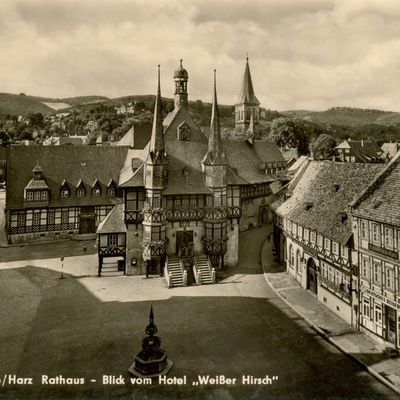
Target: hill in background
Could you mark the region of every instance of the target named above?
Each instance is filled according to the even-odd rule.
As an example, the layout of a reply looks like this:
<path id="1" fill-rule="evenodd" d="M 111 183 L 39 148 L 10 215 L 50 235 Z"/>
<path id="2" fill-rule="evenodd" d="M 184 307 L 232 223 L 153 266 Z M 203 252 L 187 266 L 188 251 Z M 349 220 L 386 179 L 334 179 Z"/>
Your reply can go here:
<path id="1" fill-rule="evenodd" d="M 385 125 L 396 124 L 400 123 L 400 113 L 380 110 L 353 108 L 347 107 L 335 107 L 327 110 L 318 112 L 314 111 L 300 110 L 294 110 L 281 112 L 282 115 L 289 117 L 296 117 L 304 119 L 305 118 L 319 125 L 324 126 L 330 125 L 351 126 L 369 125 L 374 124 Z"/>

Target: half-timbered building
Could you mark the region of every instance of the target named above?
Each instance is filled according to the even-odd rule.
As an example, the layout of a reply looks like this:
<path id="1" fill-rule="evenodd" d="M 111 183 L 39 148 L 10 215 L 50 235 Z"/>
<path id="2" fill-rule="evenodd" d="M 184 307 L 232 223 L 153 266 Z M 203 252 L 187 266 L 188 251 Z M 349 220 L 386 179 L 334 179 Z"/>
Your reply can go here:
<path id="1" fill-rule="evenodd" d="M 284 198 L 274 204 L 276 211 L 276 223 L 277 227 L 276 244 L 287 267 L 287 271 L 306 289 L 315 294 L 320 301 L 350 324 L 357 325 L 358 290 L 358 267 L 356 253 L 353 252 L 353 236 L 351 219 L 348 213 L 348 206 L 355 196 L 362 191 L 382 168 L 380 164 L 340 163 L 329 161 L 311 161 L 295 176 L 286 191 Z"/>
<path id="2" fill-rule="evenodd" d="M 400 153 L 398 153 L 387 166 L 366 188 L 351 205 L 351 215 L 353 223 L 354 245 L 358 255 L 359 273 L 359 317 L 360 329 L 386 344 L 400 348 L 400 297 L 399 292 L 400 256 L 400 206 L 399 193 L 400 171 Z"/>

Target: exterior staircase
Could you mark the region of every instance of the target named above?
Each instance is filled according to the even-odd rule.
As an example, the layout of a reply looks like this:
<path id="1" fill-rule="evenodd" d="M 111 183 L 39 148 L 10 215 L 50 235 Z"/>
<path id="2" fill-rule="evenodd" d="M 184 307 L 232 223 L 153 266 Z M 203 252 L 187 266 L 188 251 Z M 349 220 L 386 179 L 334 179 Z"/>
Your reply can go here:
<path id="1" fill-rule="evenodd" d="M 168 276 L 169 277 L 166 276 L 169 288 L 170 287 L 185 286 L 183 273 L 183 269 L 180 261 L 177 257 L 171 256 L 169 256 L 167 260 L 166 271 L 165 271 Z"/>
<path id="2" fill-rule="evenodd" d="M 194 267 L 195 271 L 194 270 L 195 276 L 196 276 L 196 272 L 199 273 L 200 271 L 200 278 L 198 282 L 197 280 L 197 276 L 196 278 L 197 284 L 200 285 L 207 284 L 211 284 L 215 283 L 215 272 L 213 273 L 209 259 L 206 255 L 199 255 L 195 257 Z"/>

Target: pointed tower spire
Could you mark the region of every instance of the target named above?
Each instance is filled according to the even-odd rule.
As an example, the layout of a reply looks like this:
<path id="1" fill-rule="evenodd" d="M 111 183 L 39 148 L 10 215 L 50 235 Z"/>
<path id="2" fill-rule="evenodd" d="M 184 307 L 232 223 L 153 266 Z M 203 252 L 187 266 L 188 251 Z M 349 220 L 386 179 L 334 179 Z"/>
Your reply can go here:
<path id="1" fill-rule="evenodd" d="M 157 158 L 161 157 L 162 158 L 165 150 L 164 143 L 163 131 L 162 116 L 163 107 L 161 95 L 160 84 L 160 65 L 158 65 L 158 85 L 154 111 L 153 122 L 150 144 L 150 154 L 153 161 Z"/>
<path id="2" fill-rule="evenodd" d="M 239 103 L 244 103 L 250 105 L 260 105 L 260 103 L 255 95 L 251 76 L 248 59 L 248 55 L 246 55 L 246 63 L 244 75 L 241 90 L 240 96 Z"/>
<path id="3" fill-rule="evenodd" d="M 213 95 L 212 110 L 210 131 L 208 143 L 208 150 L 204 162 L 208 163 L 217 164 L 226 163 L 226 158 L 224 150 L 222 146 L 220 127 L 219 114 L 217 98 L 216 81 L 216 71 L 214 68 L 214 90 Z"/>

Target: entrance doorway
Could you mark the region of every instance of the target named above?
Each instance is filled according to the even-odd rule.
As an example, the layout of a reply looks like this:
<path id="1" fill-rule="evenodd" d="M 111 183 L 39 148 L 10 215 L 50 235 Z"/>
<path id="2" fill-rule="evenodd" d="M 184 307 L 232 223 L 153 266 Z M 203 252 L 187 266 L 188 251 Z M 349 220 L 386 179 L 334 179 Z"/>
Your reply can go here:
<path id="1" fill-rule="evenodd" d="M 81 208 L 79 226 L 79 233 L 81 234 L 94 233 L 96 232 L 95 223 L 95 210 L 94 206 L 83 206 Z"/>
<path id="2" fill-rule="evenodd" d="M 176 234 L 176 254 L 179 258 L 192 257 L 193 257 L 193 231 L 177 231 Z"/>
<path id="3" fill-rule="evenodd" d="M 268 208 L 266 207 L 261 207 L 259 216 L 260 214 L 259 220 L 262 225 L 267 225 L 269 222 L 269 217 Z"/>
<path id="4" fill-rule="evenodd" d="M 313 258 L 309 258 L 308 262 L 307 263 L 307 289 L 316 294 L 317 294 L 318 287 L 317 268 L 317 267 Z"/>
<path id="5" fill-rule="evenodd" d="M 392 344 L 396 344 L 396 321 L 397 319 L 396 310 L 386 305 L 385 308 L 387 335 L 386 340 Z"/>

